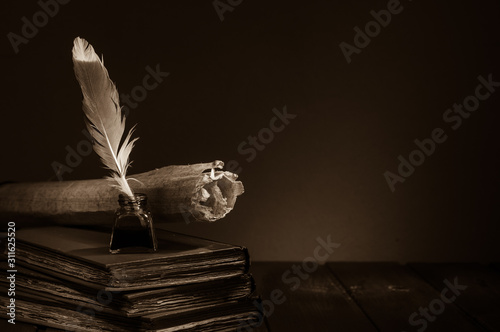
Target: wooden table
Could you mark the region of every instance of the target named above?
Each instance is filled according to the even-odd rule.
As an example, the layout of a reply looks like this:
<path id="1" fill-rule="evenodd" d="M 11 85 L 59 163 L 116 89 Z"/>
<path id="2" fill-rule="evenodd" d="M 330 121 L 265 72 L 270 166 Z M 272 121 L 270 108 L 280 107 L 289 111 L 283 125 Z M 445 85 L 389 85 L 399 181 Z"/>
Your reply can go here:
<path id="1" fill-rule="evenodd" d="M 479 264 L 409 264 L 405 266 L 393 263 L 331 263 L 321 266 L 316 266 L 311 262 L 305 263 L 281 262 L 252 263 L 250 271 L 255 277 L 258 292 L 262 297 L 267 315 L 264 324 L 252 330 L 258 332 L 300 332 L 311 331 L 315 332 L 372 331 L 449 331 L 453 332 L 466 331 L 500 331 L 500 264 L 483 265 Z M 42 331 L 57 331 L 23 324 L 16 324 L 15 331 L 29 332 Z"/>
<path id="2" fill-rule="evenodd" d="M 302 263 L 253 263 L 250 270 L 256 280 L 258 291 L 264 301 L 264 309 L 268 311 L 267 320 L 257 331 L 279 332 L 286 331 L 342 332 L 347 331 L 453 331 L 500 331 L 500 265 L 460 264 L 409 264 L 405 266 L 393 263 L 332 263 L 315 268 L 311 262 L 303 268 Z"/>

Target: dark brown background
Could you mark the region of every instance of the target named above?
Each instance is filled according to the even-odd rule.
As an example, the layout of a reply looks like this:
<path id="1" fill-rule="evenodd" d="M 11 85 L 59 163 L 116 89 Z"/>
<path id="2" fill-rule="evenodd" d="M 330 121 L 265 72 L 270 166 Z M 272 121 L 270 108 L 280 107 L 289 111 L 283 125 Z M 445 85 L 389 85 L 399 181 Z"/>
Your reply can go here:
<path id="1" fill-rule="evenodd" d="M 248 246 L 254 260 L 300 260 L 312 255 L 318 237 L 328 237 L 341 244 L 330 260 L 461 261 L 488 261 L 500 259 L 499 234 L 498 90 L 455 132 L 441 119 L 445 110 L 474 92 L 478 76 L 491 74 L 499 82 L 499 1 L 469 1 L 438 3 L 426 0 L 402 1 L 403 11 L 347 65 L 338 44 L 343 41 L 353 44 L 354 26 L 362 26 L 372 19 L 369 12 L 386 8 L 387 1 L 362 2 L 340 1 L 244 1 L 220 21 L 211 1 L 72 1 L 60 6 L 59 13 L 15 54 L 6 36 L 10 31 L 20 34 L 23 15 L 30 19 L 41 7 L 34 1 L 1 1 L 1 62 L 2 162 L 0 171 L 2 180 L 32 181 L 53 178 L 52 161 L 65 162 L 66 146 L 74 148 L 84 138 L 81 93 L 72 71 L 71 50 L 74 37 L 85 37 L 105 59 L 105 63 L 120 92 L 127 93 L 142 82 L 147 65 L 171 72 L 168 78 L 131 112 L 127 124 L 138 123 L 137 135 L 141 138 L 132 154 L 134 173 L 166 165 L 206 162 L 216 159 L 238 161 L 246 191 L 227 218 L 214 224 L 173 224 L 170 229 Z M 427 138 L 435 127 L 443 127 L 449 138 L 392 194 L 382 174 L 387 170 L 396 172 L 398 155 L 407 156 L 415 147 L 412 140 Z M 273 109 L 285 106 L 296 118 L 250 163 L 236 149 L 243 140 L 269 125 Z M 93 153 L 63 179 L 99 178 L 106 174 Z"/>

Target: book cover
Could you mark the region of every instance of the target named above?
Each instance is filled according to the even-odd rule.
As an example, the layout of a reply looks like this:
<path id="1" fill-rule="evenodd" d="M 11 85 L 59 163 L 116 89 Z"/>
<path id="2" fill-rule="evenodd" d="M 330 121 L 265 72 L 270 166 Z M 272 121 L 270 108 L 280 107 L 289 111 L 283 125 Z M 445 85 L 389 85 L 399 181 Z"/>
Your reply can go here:
<path id="1" fill-rule="evenodd" d="M 110 234 L 103 231 L 53 226 L 17 230 L 16 239 L 16 259 L 19 263 L 49 275 L 92 287 L 114 291 L 144 289 L 180 285 L 224 279 L 248 272 L 249 258 L 246 248 L 166 231 L 159 229 L 157 233 L 159 251 L 154 253 L 134 254 L 110 254 L 108 250 Z"/>

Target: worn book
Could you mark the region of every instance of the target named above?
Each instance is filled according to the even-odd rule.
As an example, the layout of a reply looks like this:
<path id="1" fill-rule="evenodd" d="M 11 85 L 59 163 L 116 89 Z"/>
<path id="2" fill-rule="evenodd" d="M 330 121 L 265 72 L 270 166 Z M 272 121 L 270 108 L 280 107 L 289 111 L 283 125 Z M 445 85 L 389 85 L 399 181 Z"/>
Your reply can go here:
<path id="1" fill-rule="evenodd" d="M 133 317 L 155 314 L 161 314 L 165 316 L 209 307 L 212 308 L 226 304 L 227 302 L 244 300 L 250 297 L 255 289 L 254 279 L 248 274 L 223 279 L 191 284 L 141 290 L 111 292 L 61 279 L 33 270 L 26 266 L 18 265 L 15 277 L 16 291 L 16 297 L 28 299 L 34 296 L 40 296 L 60 302 L 65 308 L 83 311 L 88 310 L 107 313 L 118 316 Z M 0 289 L 7 289 L 9 282 L 6 263 L 1 263 L 0 268 Z"/>
<path id="2" fill-rule="evenodd" d="M 18 230 L 16 234 L 16 260 L 18 264 L 27 266 L 33 270 L 88 287 L 110 291 L 126 291 L 174 286 L 219 280 L 242 275 L 248 271 L 249 259 L 247 248 L 157 229 L 158 251 L 153 253 L 135 254 L 109 254 L 110 233 L 94 230 L 64 227 L 38 227 Z"/>
<path id="3" fill-rule="evenodd" d="M 247 331 L 252 326 L 256 326 L 261 316 L 259 300 L 250 298 L 243 301 L 231 301 L 219 306 L 201 309 L 195 309 L 166 316 L 162 314 L 151 314 L 133 318 L 125 317 L 106 312 L 83 310 L 77 310 L 67 307 L 65 303 L 42 296 L 33 295 L 28 298 L 22 297 L 16 299 L 16 320 L 27 323 L 51 327 L 68 331 L 109 332 L 127 331 L 156 332 L 197 332 L 201 331 L 210 332 L 236 331 L 238 328 L 243 331 Z M 9 299 L 0 294 L 0 305 L 6 307 L 9 303 Z"/>

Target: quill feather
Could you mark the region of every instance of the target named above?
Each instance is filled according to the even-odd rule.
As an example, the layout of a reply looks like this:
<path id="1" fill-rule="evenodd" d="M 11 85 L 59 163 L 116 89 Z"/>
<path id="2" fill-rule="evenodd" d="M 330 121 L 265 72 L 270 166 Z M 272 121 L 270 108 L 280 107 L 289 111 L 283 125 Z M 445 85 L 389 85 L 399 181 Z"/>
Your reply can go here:
<path id="1" fill-rule="evenodd" d="M 131 198 L 135 197 L 126 179 L 126 172 L 130 164 L 129 156 L 134 144 L 138 138 L 130 139 L 135 128 L 131 129 L 122 144 L 120 144 L 125 128 L 125 118 L 122 114 L 119 104 L 119 95 L 114 83 L 112 82 L 104 65 L 95 52 L 92 46 L 84 39 L 78 38 L 74 39 L 73 55 L 74 71 L 81 88 L 83 96 L 83 109 L 85 116 L 85 124 L 94 141 L 93 148 L 100 158 L 105 167 L 111 171 L 111 177 L 116 180 L 118 189 Z"/>

